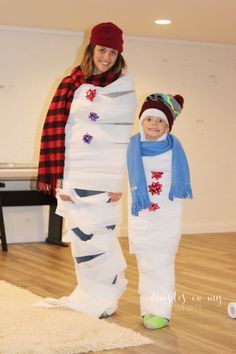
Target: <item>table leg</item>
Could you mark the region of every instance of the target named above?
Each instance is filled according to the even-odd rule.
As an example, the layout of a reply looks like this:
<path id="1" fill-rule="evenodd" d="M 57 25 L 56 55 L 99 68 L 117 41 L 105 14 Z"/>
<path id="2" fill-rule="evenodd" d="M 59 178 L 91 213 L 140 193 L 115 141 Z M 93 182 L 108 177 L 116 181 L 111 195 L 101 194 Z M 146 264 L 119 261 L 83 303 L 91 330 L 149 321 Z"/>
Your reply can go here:
<path id="1" fill-rule="evenodd" d="M 2 250 L 6 252 L 8 251 L 8 248 L 6 239 L 5 228 L 4 224 L 3 213 L 1 203 L 1 199 L 0 200 L 0 235 L 2 246 Z M 1 196 L 0 197 L 1 198 Z"/>
<path id="2" fill-rule="evenodd" d="M 62 225 L 63 219 L 59 215 L 55 214 L 56 206 L 56 204 L 51 204 L 53 205 L 50 205 L 49 215 L 49 219 L 48 236 L 46 239 L 46 242 L 52 244 L 56 244 L 62 246 L 68 246 L 68 244 L 63 242 L 62 241 Z"/>

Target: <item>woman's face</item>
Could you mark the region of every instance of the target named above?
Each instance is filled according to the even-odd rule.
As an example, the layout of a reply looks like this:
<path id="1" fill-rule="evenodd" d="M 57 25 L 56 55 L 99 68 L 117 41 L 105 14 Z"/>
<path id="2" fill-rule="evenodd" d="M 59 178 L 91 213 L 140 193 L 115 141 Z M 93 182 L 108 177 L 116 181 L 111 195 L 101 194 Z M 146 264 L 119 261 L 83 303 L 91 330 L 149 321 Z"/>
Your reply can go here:
<path id="1" fill-rule="evenodd" d="M 93 59 L 95 67 L 94 70 L 94 74 L 99 74 L 103 73 L 107 71 L 113 67 L 116 61 L 118 55 L 118 51 L 114 50 L 114 49 L 96 45 L 94 49 Z"/>

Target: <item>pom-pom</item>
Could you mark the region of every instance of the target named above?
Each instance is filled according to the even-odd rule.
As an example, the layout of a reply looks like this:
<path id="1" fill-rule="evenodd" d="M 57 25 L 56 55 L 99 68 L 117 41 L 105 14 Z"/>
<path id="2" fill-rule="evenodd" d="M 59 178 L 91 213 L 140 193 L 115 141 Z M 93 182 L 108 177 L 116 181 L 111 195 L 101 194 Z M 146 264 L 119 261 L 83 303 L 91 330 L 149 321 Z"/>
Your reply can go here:
<path id="1" fill-rule="evenodd" d="M 175 99 L 179 104 L 183 109 L 184 102 L 184 98 L 180 95 L 178 94 L 174 96 Z"/>

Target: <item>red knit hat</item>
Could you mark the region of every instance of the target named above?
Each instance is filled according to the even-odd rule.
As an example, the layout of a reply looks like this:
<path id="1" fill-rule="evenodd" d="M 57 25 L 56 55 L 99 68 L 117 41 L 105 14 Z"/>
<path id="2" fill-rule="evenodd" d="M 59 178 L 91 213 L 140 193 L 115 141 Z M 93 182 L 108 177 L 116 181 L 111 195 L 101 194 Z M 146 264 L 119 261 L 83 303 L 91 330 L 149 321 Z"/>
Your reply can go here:
<path id="1" fill-rule="evenodd" d="M 122 31 L 119 27 L 114 24 L 110 22 L 105 22 L 107 23 L 101 23 L 97 25 L 93 28 L 91 32 L 90 43 L 114 49 L 118 51 L 118 52 L 122 52 L 123 50 L 123 40 L 122 36 L 123 32 Z"/>
<path id="2" fill-rule="evenodd" d="M 142 106 L 140 111 L 139 118 L 141 117 L 141 116 L 146 110 L 151 109 L 156 109 L 162 111 L 165 115 L 168 121 L 170 132 L 174 121 L 181 112 L 184 103 L 184 99 L 181 95 L 177 95 L 173 96 L 169 94 L 168 95 L 159 93 L 155 93 L 148 96 Z"/>

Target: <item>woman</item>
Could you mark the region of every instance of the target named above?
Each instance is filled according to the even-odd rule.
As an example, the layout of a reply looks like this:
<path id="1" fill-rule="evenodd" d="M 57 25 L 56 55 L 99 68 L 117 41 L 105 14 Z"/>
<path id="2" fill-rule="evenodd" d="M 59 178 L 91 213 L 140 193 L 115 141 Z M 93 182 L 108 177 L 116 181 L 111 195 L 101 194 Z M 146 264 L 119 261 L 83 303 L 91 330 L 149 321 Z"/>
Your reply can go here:
<path id="1" fill-rule="evenodd" d="M 124 72 L 126 65 L 122 55 L 123 45 L 122 30 L 113 23 L 108 22 L 96 25 L 92 30 L 89 44 L 86 49 L 80 66 L 76 67 L 70 76 L 63 79 L 52 101 L 44 126 L 41 145 L 38 181 L 38 189 L 43 190 L 56 195 L 58 202 L 57 213 L 65 218 L 68 231 L 63 239 L 71 243 L 72 254 L 74 258 L 78 284 L 71 294 L 58 300 L 48 299 L 43 300 L 43 306 L 65 306 L 101 318 L 111 315 L 115 312 L 119 298 L 123 294 L 127 282 L 124 275 L 126 264 L 117 237 L 116 224 L 121 221 L 121 204 L 120 199 L 122 195 L 126 162 L 126 154 L 137 103 L 134 89 L 129 75 Z"/>

